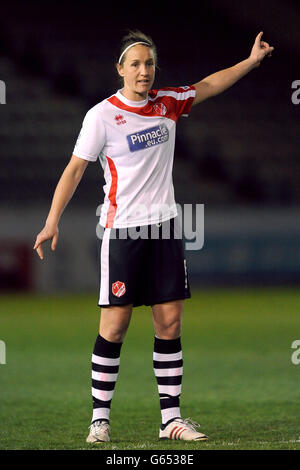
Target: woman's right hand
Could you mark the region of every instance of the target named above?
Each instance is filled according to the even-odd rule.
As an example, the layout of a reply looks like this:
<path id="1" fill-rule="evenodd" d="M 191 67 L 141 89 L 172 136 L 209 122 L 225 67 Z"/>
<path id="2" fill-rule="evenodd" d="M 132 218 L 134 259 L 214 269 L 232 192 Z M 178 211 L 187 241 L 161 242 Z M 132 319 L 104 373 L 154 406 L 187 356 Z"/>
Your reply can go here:
<path id="1" fill-rule="evenodd" d="M 42 244 L 43 243 L 48 240 L 52 240 L 51 247 L 52 250 L 54 251 L 57 245 L 59 233 L 58 226 L 55 224 L 51 225 L 51 224 L 46 223 L 44 227 L 41 232 L 37 235 L 34 247 L 33 248 L 37 253 L 40 258 L 40 259 L 44 259 L 44 255 L 43 251 Z"/>

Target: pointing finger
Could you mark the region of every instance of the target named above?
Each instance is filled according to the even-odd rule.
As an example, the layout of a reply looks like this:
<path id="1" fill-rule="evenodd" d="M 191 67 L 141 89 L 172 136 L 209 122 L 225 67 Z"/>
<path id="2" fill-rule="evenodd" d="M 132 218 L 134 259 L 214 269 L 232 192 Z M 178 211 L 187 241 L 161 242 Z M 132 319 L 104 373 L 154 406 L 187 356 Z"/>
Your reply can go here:
<path id="1" fill-rule="evenodd" d="M 255 40 L 255 42 L 260 42 L 261 38 L 263 34 L 262 30 L 257 36 Z"/>

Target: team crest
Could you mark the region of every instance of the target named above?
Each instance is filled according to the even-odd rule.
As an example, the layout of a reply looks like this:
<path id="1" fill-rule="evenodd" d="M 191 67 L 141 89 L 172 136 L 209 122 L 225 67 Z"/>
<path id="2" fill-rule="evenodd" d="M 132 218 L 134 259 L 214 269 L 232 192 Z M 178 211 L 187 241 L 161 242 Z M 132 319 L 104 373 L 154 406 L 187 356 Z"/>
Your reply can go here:
<path id="1" fill-rule="evenodd" d="M 162 103 L 157 103 L 159 104 L 155 104 L 153 110 L 154 108 L 154 110 L 158 115 L 165 116 L 167 113 L 167 107 Z"/>
<path id="2" fill-rule="evenodd" d="M 125 283 L 120 281 L 116 281 L 116 282 L 112 284 L 112 292 L 116 297 L 120 297 L 125 294 L 126 290 Z"/>

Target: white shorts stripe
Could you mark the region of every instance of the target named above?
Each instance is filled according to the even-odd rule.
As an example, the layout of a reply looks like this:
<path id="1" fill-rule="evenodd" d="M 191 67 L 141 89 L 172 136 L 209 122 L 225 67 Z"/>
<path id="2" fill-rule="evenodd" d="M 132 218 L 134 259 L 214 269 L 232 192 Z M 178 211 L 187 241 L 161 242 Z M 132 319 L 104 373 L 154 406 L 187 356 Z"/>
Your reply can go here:
<path id="1" fill-rule="evenodd" d="M 109 246 L 111 228 L 106 228 L 104 232 L 101 248 L 101 254 L 100 258 L 101 268 L 100 291 L 99 296 L 99 305 L 109 305 Z"/>
<path id="2" fill-rule="evenodd" d="M 153 360 L 158 361 L 174 361 L 182 359 L 182 351 L 178 351 L 180 352 L 169 354 L 163 354 L 154 352 L 153 355 Z"/>
<path id="3" fill-rule="evenodd" d="M 92 371 L 92 379 L 97 381 L 110 382 L 116 382 L 118 374 L 111 374 L 100 372 Z"/>
<path id="4" fill-rule="evenodd" d="M 181 376 L 183 373 L 183 367 L 179 367 L 181 368 L 160 369 L 154 369 L 155 375 L 157 377 L 170 377 Z"/>
<path id="5" fill-rule="evenodd" d="M 114 392 L 114 390 L 106 391 L 108 390 L 99 390 L 92 387 L 92 396 L 102 401 L 108 401 L 112 399 Z"/>
<path id="6" fill-rule="evenodd" d="M 103 357 L 93 354 L 92 355 L 92 363 L 100 365 L 113 366 L 118 366 L 120 363 L 120 357 L 118 358 L 109 358 Z"/>

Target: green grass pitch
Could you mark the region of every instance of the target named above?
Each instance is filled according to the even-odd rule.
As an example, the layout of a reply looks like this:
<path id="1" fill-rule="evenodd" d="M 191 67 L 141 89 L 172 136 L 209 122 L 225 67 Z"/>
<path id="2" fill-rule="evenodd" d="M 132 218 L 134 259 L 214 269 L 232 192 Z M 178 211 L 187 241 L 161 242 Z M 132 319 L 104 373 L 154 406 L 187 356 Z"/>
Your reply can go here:
<path id="1" fill-rule="evenodd" d="M 119 375 L 111 408 L 111 443 L 101 444 L 101 448 L 109 450 L 176 449 L 300 449 L 299 406 L 299 387 L 300 365 L 294 365 L 291 360 L 293 340 L 300 339 L 300 290 L 285 288 L 264 289 L 214 289 L 192 290 L 192 299 L 186 301 L 182 335 L 184 370 L 181 400 L 182 416 L 191 418 L 201 424 L 200 430 L 209 436 L 209 442 L 158 441 L 160 410 L 156 383 L 152 367 L 153 333 L 150 308 L 134 308 L 132 320 L 123 345 Z M 98 330 L 99 314 L 95 295 L 45 296 L 17 296 L 2 296 L 0 304 L 0 339 L 6 343 L 6 364 L 0 365 L 0 449 L 95 449 L 95 445 L 85 444 L 92 409 L 90 391 L 91 383 L 90 358 Z"/>

